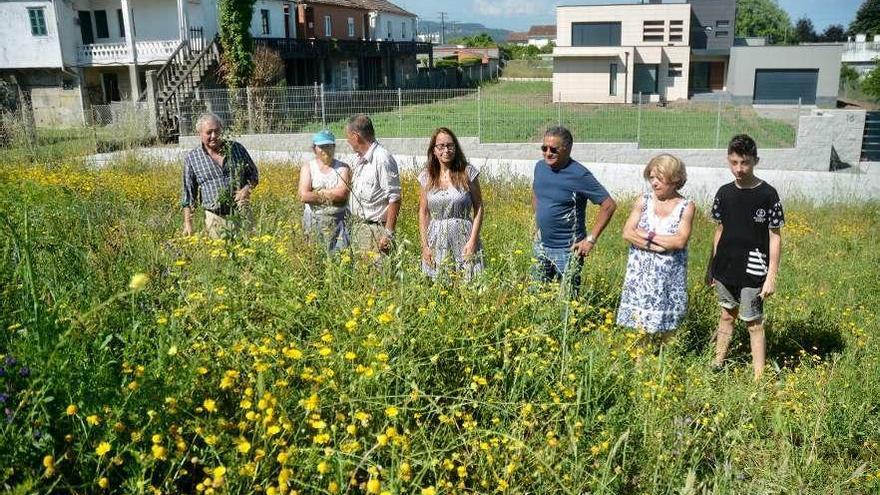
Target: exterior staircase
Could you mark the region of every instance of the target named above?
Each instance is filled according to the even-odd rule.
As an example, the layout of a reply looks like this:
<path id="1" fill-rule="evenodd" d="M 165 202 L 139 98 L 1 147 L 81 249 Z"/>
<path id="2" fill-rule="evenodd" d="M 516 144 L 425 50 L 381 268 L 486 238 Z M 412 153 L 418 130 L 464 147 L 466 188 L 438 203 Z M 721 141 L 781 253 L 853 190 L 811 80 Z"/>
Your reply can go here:
<path id="1" fill-rule="evenodd" d="M 157 130 L 161 139 L 174 139 L 180 135 L 180 111 L 181 105 L 192 99 L 204 79 L 219 66 L 221 51 L 219 37 L 215 37 L 207 44 L 199 34 L 181 42 L 179 46 L 157 73 L 154 88 L 157 119 Z M 149 101 L 146 90 L 141 96 L 141 101 Z"/>
<path id="2" fill-rule="evenodd" d="M 876 161 L 880 162 L 880 111 L 866 112 L 866 118 L 862 148 L 862 161 Z"/>

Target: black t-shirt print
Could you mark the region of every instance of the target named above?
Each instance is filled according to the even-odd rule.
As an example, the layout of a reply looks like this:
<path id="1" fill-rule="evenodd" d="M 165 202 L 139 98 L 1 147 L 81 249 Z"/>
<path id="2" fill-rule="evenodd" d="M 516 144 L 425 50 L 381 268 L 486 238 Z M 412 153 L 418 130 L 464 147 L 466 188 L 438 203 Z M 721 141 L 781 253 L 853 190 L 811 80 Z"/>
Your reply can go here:
<path id="1" fill-rule="evenodd" d="M 752 189 L 740 189 L 732 182 L 721 187 L 716 194 L 712 209 L 712 217 L 715 222 L 722 224 L 723 228 L 712 266 L 713 275 L 715 279 L 727 285 L 738 287 L 760 287 L 767 276 L 769 265 L 769 229 L 782 227 L 785 223 L 783 208 L 776 190 L 764 181 Z"/>

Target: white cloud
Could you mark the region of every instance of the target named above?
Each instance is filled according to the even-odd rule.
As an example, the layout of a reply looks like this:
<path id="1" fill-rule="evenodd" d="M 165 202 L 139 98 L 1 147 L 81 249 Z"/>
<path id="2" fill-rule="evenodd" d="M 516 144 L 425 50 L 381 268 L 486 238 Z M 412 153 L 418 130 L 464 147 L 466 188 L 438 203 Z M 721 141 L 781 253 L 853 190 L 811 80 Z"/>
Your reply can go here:
<path id="1" fill-rule="evenodd" d="M 540 2 L 524 0 L 473 0 L 473 8 L 477 13 L 488 16 L 496 16 L 509 17 L 521 15 L 532 15 L 544 12 L 547 7 L 544 2 Z"/>

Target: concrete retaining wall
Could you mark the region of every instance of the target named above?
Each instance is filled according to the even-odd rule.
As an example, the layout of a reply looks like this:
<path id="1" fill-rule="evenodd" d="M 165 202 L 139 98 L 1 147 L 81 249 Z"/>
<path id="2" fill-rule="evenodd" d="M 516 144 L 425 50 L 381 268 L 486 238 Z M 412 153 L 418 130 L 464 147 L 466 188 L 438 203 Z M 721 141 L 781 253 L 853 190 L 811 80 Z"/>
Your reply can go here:
<path id="1" fill-rule="evenodd" d="M 800 117 L 795 148 L 775 149 L 761 148 L 761 135 L 752 136 L 758 141 L 761 168 L 767 170 L 786 170 L 829 171 L 832 167 L 832 145 L 841 162 L 853 166 L 858 163 L 865 117 L 865 112 L 861 110 L 854 111 L 822 110 L 816 109 L 811 114 Z M 726 168 L 726 149 L 640 149 L 636 143 L 574 143 L 572 156 L 582 162 L 643 164 L 659 153 L 671 153 L 681 158 L 689 167 Z M 461 144 L 469 158 L 496 159 L 506 160 L 527 158 L 536 160 L 541 157 L 538 143 L 479 143 L 475 137 L 459 137 Z M 311 134 L 264 134 L 238 136 L 234 138 L 250 150 L 297 152 L 309 152 Z M 379 140 L 396 155 L 426 156 L 429 138 L 383 138 Z M 198 142 L 196 135 L 180 138 L 180 145 L 185 148 L 193 148 Z M 339 150 L 347 150 L 348 146 L 343 139 L 338 139 Z"/>
<path id="2" fill-rule="evenodd" d="M 777 189 L 785 203 L 796 199 L 819 204 L 841 202 L 880 200 L 880 173 L 859 174 L 781 170 L 767 170 L 759 166 L 757 175 L 767 181 Z M 646 191 L 647 185 L 642 176 L 644 166 L 640 164 L 596 163 L 582 160 L 614 196 L 636 195 Z M 483 181 L 532 181 L 535 159 L 470 158 L 470 162 L 481 170 Z M 688 166 L 688 181 L 682 192 L 704 206 L 709 204 L 720 186 L 733 180 L 728 168 L 705 168 Z M 293 168 L 314 157 L 311 153 L 299 151 L 263 151 L 251 149 L 250 153 L 258 163 L 289 163 Z M 180 164 L 188 150 L 179 148 L 155 148 L 136 151 L 148 160 L 157 161 L 166 161 Z M 421 155 L 395 154 L 401 171 L 413 174 L 421 170 L 425 158 Z M 99 167 L 116 159 L 124 152 L 92 156 L 91 165 Z M 354 162 L 354 155 L 342 152 L 338 158 L 349 163 Z"/>

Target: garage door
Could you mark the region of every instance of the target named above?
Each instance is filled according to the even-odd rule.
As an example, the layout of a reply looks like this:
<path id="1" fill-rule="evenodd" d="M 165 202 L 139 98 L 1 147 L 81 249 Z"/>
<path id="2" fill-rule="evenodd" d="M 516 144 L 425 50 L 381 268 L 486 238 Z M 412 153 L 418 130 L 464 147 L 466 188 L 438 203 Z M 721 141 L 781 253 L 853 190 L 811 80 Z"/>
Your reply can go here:
<path id="1" fill-rule="evenodd" d="M 818 69 L 760 69 L 755 71 L 754 98 L 754 103 L 763 104 L 797 104 L 799 100 L 804 104 L 815 104 L 816 100 Z"/>

